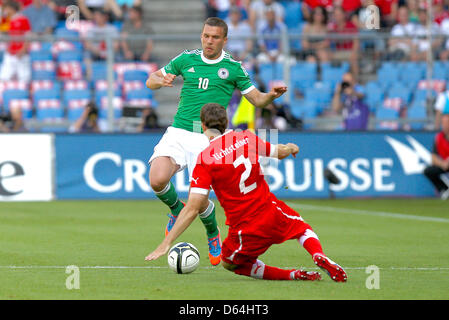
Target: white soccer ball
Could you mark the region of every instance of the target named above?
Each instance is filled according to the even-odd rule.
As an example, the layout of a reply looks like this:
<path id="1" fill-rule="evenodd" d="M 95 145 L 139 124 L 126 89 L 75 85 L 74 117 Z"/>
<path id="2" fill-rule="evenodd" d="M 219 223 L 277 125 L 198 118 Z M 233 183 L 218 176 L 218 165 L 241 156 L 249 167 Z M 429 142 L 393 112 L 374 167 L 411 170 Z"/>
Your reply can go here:
<path id="1" fill-rule="evenodd" d="M 185 242 L 181 242 L 176 244 L 169 250 L 168 255 L 168 264 L 171 270 L 179 274 L 183 274 L 190 273 L 196 270 L 199 265 L 200 261 L 200 256 L 199 252 L 195 246 L 189 243 Z"/>

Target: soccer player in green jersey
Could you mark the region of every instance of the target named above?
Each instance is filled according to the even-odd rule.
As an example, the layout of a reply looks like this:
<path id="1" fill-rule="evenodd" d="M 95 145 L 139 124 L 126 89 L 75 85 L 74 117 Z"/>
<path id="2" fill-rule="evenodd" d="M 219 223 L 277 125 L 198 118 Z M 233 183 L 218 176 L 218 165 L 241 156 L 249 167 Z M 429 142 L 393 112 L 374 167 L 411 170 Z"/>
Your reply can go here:
<path id="1" fill-rule="evenodd" d="M 169 221 L 165 230 L 165 235 L 169 233 L 177 217 L 184 205 L 179 199 L 174 186 L 170 180 L 178 172 L 187 167 L 191 178 L 199 153 L 209 145 L 209 141 L 201 132 L 200 110 L 205 103 L 217 103 L 224 106 L 228 105 L 234 90 L 238 89 L 254 106 L 263 108 L 287 91 L 287 86 L 275 86 L 267 93 L 260 92 L 252 83 L 246 71 L 240 62 L 233 60 L 231 56 L 223 50 L 227 40 L 228 25 L 222 20 L 214 17 L 206 20 L 204 24 L 201 36 L 202 49 L 186 50 L 171 60 L 166 66 L 151 74 L 147 82 L 147 87 L 154 90 L 164 87 L 172 87 L 173 80 L 178 76 L 182 76 L 184 81 L 177 112 L 172 125 L 168 127 L 160 142 L 154 147 L 154 152 L 149 161 L 151 166 L 149 176 L 150 184 L 157 197 L 170 208 Z M 214 203 L 209 200 L 204 203 L 199 216 L 206 229 L 209 247 L 209 258 L 212 265 L 218 265 L 221 260 L 221 239 L 215 216 L 215 210 Z"/>

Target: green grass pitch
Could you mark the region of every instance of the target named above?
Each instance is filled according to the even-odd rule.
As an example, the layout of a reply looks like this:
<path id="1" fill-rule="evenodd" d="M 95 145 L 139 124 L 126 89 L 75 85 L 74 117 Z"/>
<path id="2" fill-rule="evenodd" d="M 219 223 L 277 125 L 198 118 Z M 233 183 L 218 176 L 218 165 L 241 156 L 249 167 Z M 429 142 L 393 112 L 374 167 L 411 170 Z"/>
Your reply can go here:
<path id="1" fill-rule="evenodd" d="M 294 208 L 298 210 L 319 236 L 326 254 L 347 269 L 348 283 L 334 283 L 325 273 L 321 282 L 281 281 L 263 281 L 236 275 L 219 267 L 210 267 L 207 256 L 207 243 L 204 229 L 198 218 L 179 240 L 193 243 L 201 252 L 201 265 L 193 274 L 178 275 L 169 270 L 165 257 L 152 263 L 144 261 L 144 257 L 156 247 L 162 239 L 167 218 L 164 206 L 157 201 L 60 201 L 44 203 L 0 203 L 0 299 L 187 299 L 191 300 L 204 299 L 295 299 L 449 299 L 449 203 L 436 199 L 373 199 L 369 200 L 285 200 Z M 284 268 L 299 267 L 317 270 L 307 252 L 295 241 L 289 241 L 280 245 L 276 245 L 259 258 L 267 264 Z M 78 266 L 80 289 L 66 289 L 66 267 L 70 265 Z M 368 289 L 366 285 L 372 283 L 366 269 L 370 265 L 378 266 L 379 288 Z M 218 205 L 217 217 L 224 237 L 227 233 L 223 211 Z"/>

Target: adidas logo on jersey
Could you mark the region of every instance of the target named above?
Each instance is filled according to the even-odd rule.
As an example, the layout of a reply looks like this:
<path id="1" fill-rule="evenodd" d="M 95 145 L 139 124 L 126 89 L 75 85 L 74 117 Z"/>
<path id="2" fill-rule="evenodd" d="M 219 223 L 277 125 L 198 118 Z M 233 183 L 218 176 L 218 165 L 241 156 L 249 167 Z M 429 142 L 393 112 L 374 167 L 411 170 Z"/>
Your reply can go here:
<path id="1" fill-rule="evenodd" d="M 195 71 L 194 67 L 192 67 L 186 71 L 194 73 Z"/>

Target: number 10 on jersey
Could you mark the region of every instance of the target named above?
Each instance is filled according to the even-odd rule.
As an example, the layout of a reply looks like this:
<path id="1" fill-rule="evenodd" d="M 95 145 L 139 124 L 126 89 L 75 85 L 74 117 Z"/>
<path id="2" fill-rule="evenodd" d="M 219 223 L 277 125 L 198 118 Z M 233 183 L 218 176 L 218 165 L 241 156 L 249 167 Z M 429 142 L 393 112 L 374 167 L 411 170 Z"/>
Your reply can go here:
<path id="1" fill-rule="evenodd" d="M 201 78 L 200 76 L 199 81 L 198 88 L 201 89 L 202 89 L 206 90 L 208 87 L 209 83 L 209 79 L 207 78 Z"/>

